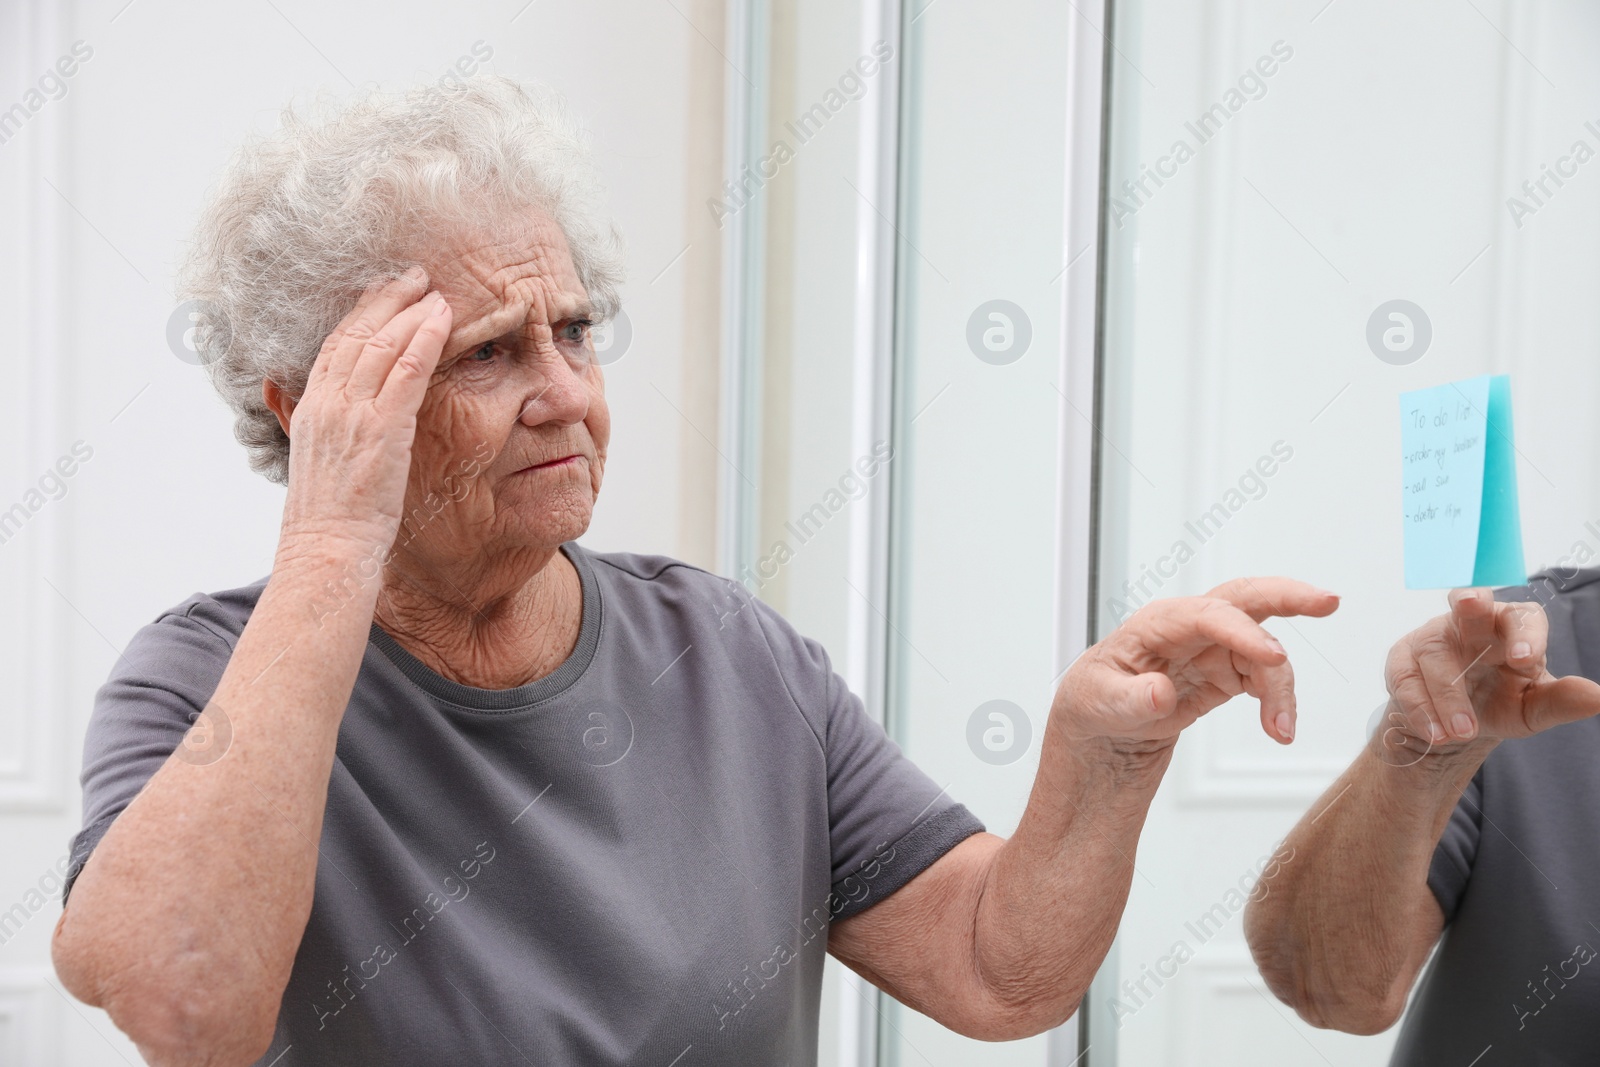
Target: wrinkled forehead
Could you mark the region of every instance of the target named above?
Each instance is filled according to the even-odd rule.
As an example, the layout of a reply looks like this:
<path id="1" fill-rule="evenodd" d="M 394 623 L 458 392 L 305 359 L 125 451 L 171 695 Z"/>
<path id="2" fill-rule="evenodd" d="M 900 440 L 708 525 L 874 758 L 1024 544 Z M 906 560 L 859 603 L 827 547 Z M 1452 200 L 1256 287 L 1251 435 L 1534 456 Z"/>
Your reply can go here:
<path id="1" fill-rule="evenodd" d="M 429 272 L 431 286 L 444 294 L 454 313 L 454 332 L 491 318 L 502 330 L 520 323 L 549 325 L 567 318 L 585 316 L 589 310 L 588 296 L 578 277 L 565 236 L 557 223 L 543 212 L 516 217 L 503 217 L 483 226 L 467 228 L 433 237 L 415 255 Z"/>

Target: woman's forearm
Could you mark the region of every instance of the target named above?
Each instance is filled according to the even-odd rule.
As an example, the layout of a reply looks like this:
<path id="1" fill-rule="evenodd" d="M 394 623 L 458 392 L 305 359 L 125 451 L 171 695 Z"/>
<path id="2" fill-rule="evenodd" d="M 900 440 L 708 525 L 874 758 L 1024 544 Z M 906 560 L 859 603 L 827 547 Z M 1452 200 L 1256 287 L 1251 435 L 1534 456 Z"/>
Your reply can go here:
<path id="1" fill-rule="evenodd" d="M 1031 1034 L 1060 1023 L 1076 1009 L 1115 936 L 1131 885 L 1138 840 L 1152 800 L 1171 757 L 1171 745 L 1149 746 L 1145 751 L 1124 751 L 1103 740 L 1068 740 L 1059 729 L 1048 729 L 1030 800 L 1016 831 L 996 856 L 980 902 L 974 932 L 976 970 L 998 1001 L 1017 1007 L 1012 1024 L 1016 1035 Z"/>
<path id="2" fill-rule="evenodd" d="M 187 759 L 181 746 L 109 828 L 81 873 L 56 931 L 53 954 L 61 979 L 81 1000 L 104 1007 L 155 1064 L 250 1063 L 266 1049 L 312 903 L 321 827 L 339 726 L 359 669 L 379 582 L 349 582 L 344 576 L 361 572 L 352 547 L 331 541 L 312 551 L 284 548 L 222 677 L 207 713 L 232 731 L 224 755 L 206 764 Z M 343 583 L 337 611 L 313 608 L 327 603 L 327 582 Z"/>
<path id="3" fill-rule="evenodd" d="M 1246 910 L 1245 933 L 1268 988 L 1313 1025 L 1364 1034 L 1381 1032 L 1398 1021 L 1418 973 L 1443 928 L 1443 914 L 1426 881 L 1435 847 L 1461 794 L 1496 742 L 1478 741 L 1446 753 L 1411 754 L 1386 748 L 1381 731 L 1302 819 L 1284 843 L 1295 859 L 1281 866 L 1269 893 L 1253 898 Z"/>

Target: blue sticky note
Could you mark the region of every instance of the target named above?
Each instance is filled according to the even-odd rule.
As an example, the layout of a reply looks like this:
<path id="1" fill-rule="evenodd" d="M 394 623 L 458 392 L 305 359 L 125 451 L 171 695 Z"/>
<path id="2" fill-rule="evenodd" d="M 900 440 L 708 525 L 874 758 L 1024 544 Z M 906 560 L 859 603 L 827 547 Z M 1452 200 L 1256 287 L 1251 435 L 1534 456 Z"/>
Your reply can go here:
<path id="1" fill-rule="evenodd" d="M 1526 580 L 1520 531 L 1509 376 L 1483 376 L 1400 395 L 1406 588 L 1419 589 L 1522 584 Z"/>

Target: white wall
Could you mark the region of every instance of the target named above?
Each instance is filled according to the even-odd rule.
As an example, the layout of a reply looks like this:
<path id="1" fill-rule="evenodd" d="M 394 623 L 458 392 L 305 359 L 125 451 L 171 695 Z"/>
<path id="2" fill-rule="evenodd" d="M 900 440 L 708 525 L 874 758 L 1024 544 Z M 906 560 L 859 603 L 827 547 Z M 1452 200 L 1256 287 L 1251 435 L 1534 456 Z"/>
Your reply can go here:
<path id="1" fill-rule="evenodd" d="M 247 584 L 270 569 L 283 491 L 249 471 L 226 412 L 199 368 L 178 360 L 166 343 L 173 265 L 201 200 L 244 133 L 269 127 L 284 103 L 318 89 L 342 95 L 374 81 L 393 87 L 437 77 L 481 41 L 494 51 L 488 71 L 555 84 L 590 123 L 629 253 L 630 280 L 623 298 L 635 332 L 629 353 L 606 372 L 615 428 L 605 487 L 587 545 L 667 554 L 709 564 L 713 510 L 715 410 L 717 244 L 702 202 L 714 191 L 722 143 L 721 3 L 638 4 L 629 0 L 330 5 L 287 0 L 241 5 L 112 0 L 66 4 L 29 0 L 0 11 L 0 109 L 8 107 L 78 39 L 92 49 L 60 99 L 45 102 L 0 149 L 1 298 L 7 390 L 0 425 L 0 510 L 12 505 L 75 440 L 93 449 L 60 502 L 49 502 L 0 548 L 0 646 L 16 697 L 0 714 L 0 910 L 11 907 L 62 853 L 78 824 L 77 756 L 94 691 L 135 629 L 193 592 Z M 103 1014 L 71 1004 L 42 985 L 59 893 L 0 949 L 0 1063 L 95 1064 L 137 1059 Z"/>

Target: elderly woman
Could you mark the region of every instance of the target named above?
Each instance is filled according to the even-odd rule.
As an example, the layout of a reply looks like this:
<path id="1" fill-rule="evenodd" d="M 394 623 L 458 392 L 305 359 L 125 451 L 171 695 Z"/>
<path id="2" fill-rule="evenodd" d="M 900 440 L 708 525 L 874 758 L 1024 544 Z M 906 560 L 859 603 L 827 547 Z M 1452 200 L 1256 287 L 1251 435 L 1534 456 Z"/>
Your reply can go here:
<path id="1" fill-rule="evenodd" d="M 1070 1016 L 1108 946 L 1125 899 L 1139 827 L 1180 729 L 1244 689 L 1261 697 L 1264 725 L 1283 742 L 1293 733 L 1292 678 L 1283 651 L 1258 623 L 1269 614 L 1331 612 L 1333 597 L 1287 579 L 1261 579 L 1146 608 L 1066 674 L 1049 716 L 1035 793 L 1013 838 L 994 837 L 900 753 L 831 669 L 827 655 L 739 585 L 672 559 L 581 548 L 603 477 L 611 422 L 590 330 L 617 309 L 620 259 L 578 131 L 549 96 L 489 78 L 456 92 L 371 97 L 315 122 L 291 116 L 280 133 L 245 151 L 203 221 L 187 288 L 208 310 L 203 349 L 256 470 L 288 486 L 278 550 L 267 580 L 185 601 L 139 631 L 98 696 L 84 751 L 85 812 L 53 955 L 65 985 L 109 1014 L 154 1064 L 692 1064 L 813 1063 L 824 951 L 945 1026 L 988 1040 L 1035 1034 Z"/>

